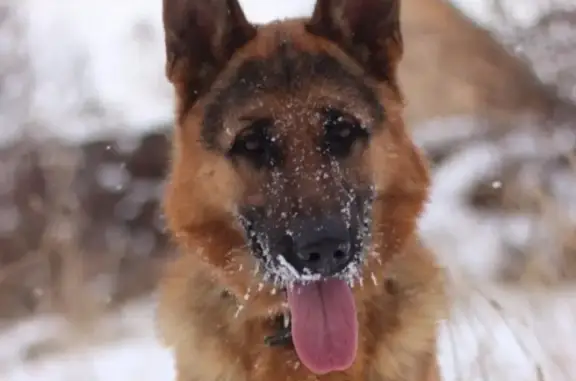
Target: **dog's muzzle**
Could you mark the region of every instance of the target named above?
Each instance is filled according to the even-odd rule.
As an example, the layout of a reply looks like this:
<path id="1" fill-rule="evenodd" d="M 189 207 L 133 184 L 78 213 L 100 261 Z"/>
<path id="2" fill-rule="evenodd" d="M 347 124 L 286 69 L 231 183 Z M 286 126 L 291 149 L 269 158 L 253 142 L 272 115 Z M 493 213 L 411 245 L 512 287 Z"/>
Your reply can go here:
<path id="1" fill-rule="evenodd" d="M 331 212 L 316 214 L 295 213 L 291 215 L 277 213 L 283 217 L 274 218 L 275 214 L 263 207 L 247 207 L 242 212 L 240 218 L 253 253 L 263 265 L 265 274 L 282 283 L 290 283 L 290 281 L 319 279 L 343 275 L 352 267 L 358 267 L 362 260 L 370 236 L 372 197 L 356 197 L 342 207 L 337 209 L 339 213 Z"/>

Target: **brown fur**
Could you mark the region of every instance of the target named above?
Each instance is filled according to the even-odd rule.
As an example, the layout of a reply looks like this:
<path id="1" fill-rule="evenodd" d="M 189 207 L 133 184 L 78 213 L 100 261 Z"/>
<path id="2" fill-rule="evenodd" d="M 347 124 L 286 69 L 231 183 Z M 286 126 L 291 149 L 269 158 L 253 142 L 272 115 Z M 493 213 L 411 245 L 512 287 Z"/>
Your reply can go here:
<path id="1" fill-rule="evenodd" d="M 171 232 L 182 250 L 181 256 L 168 267 L 162 284 L 159 316 L 160 328 L 166 344 L 174 350 L 178 381 L 362 380 L 377 381 L 437 381 L 436 348 L 437 323 L 445 311 L 442 275 L 431 254 L 421 245 L 415 233 L 416 221 L 427 200 L 429 180 L 427 164 L 406 133 L 403 121 L 403 99 L 396 73 L 404 47 L 398 26 L 398 0 L 319 0 L 312 19 L 286 21 L 255 28 L 247 23 L 234 0 L 164 0 L 168 76 L 177 94 L 177 114 L 170 179 L 166 188 L 165 210 Z M 274 332 L 274 318 L 285 310 L 285 297 L 253 271 L 255 261 L 234 216 L 238 206 L 270 202 L 265 185 L 270 183 L 269 173 L 241 162 L 234 166 L 224 152 L 244 130 L 243 120 L 273 116 L 283 146 L 285 183 L 283 197 L 303 199 L 319 211 L 332 206 L 332 197 L 321 197 L 319 187 L 336 198 L 333 174 L 325 181 L 312 175 L 322 167 L 313 145 L 322 125 L 312 108 L 335 104 L 373 128 L 368 145 L 356 143 L 347 159 L 342 162 L 342 179 L 359 189 L 371 183 L 376 191 L 372 221 L 373 247 L 363 266 L 362 285 L 354 288 L 360 326 L 358 356 L 350 370 L 316 376 L 299 363 L 293 348 L 266 347 L 262 338 Z"/>
<path id="2" fill-rule="evenodd" d="M 411 126 L 430 118 L 454 115 L 479 115 L 490 118 L 495 122 L 506 122 L 524 112 L 547 116 L 551 115 L 558 100 L 535 76 L 528 64 L 509 52 L 486 30 L 474 24 L 445 0 L 402 0 L 402 25 L 405 44 L 405 53 L 399 71 L 399 76 L 407 100 L 406 121 Z"/>

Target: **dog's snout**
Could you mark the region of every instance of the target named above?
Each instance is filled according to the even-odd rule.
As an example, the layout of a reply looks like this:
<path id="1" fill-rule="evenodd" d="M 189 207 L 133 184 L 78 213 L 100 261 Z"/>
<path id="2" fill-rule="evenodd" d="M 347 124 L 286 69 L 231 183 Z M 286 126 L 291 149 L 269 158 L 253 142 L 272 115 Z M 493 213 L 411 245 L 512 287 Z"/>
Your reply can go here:
<path id="1" fill-rule="evenodd" d="M 292 237 L 293 243 L 293 260 L 296 260 L 303 271 L 324 276 L 334 275 L 340 272 L 349 264 L 353 257 L 353 251 L 349 232 L 345 222 L 341 219 L 333 217 L 318 219 L 313 219 L 302 221 L 299 228 Z"/>

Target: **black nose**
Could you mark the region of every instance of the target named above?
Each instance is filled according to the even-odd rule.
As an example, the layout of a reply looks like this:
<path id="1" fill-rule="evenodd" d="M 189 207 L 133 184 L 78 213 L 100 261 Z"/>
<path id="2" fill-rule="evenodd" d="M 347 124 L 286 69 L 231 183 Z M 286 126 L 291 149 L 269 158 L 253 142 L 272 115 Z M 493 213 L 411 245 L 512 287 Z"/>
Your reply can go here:
<path id="1" fill-rule="evenodd" d="M 350 244 L 346 241 L 331 239 L 324 239 L 312 245 L 306 246 L 297 251 L 297 256 L 302 262 L 305 273 L 307 269 L 311 273 L 316 273 L 327 276 L 336 274 L 344 269 L 351 259 L 351 255 Z"/>
<path id="2" fill-rule="evenodd" d="M 343 270 L 351 261 L 353 257 L 353 253 L 349 231 L 343 219 L 334 217 L 328 218 L 306 220 L 301 222 L 300 226 L 292 237 L 294 245 L 293 249 L 296 259 L 304 273 L 319 274 L 323 276 L 328 276 L 337 274 Z"/>

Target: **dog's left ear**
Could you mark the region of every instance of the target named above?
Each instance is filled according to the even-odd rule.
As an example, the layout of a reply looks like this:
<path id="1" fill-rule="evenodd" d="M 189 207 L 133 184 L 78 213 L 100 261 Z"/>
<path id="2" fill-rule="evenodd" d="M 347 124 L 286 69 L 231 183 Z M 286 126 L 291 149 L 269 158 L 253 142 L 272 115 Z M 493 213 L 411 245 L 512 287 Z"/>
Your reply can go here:
<path id="1" fill-rule="evenodd" d="M 402 40 L 400 26 L 400 0 L 317 0 L 316 6 L 311 19 L 307 25 L 308 32 L 328 39 L 340 46 L 344 51 L 354 58 L 371 74 L 380 80 L 390 80 L 390 77 L 402 55 Z"/>

